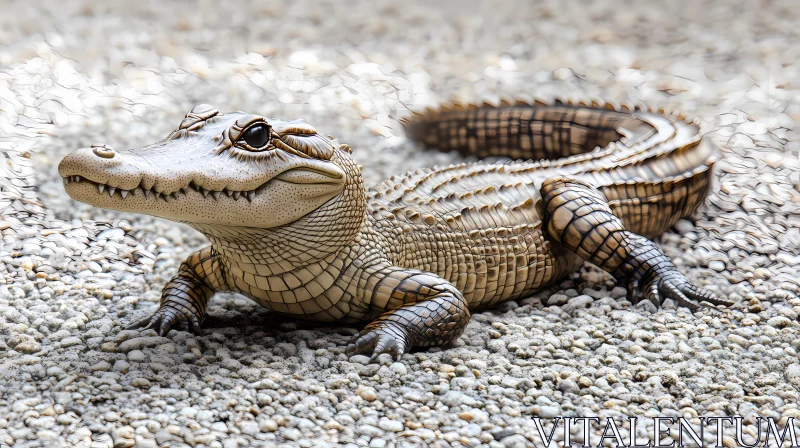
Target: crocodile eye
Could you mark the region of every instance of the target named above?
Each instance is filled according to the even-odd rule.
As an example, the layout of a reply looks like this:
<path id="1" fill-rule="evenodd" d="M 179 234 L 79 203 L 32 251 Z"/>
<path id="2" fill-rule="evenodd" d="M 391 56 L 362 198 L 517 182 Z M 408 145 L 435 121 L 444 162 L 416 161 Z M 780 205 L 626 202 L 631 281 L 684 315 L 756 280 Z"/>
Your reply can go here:
<path id="1" fill-rule="evenodd" d="M 243 134 L 242 137 L 245 143 L 249 146 L 256 149 L 262 148 L 264 146 L 270 141 L 270 129 L 268 125 L 264 123 L 259 123 L 249 127 Z"/>

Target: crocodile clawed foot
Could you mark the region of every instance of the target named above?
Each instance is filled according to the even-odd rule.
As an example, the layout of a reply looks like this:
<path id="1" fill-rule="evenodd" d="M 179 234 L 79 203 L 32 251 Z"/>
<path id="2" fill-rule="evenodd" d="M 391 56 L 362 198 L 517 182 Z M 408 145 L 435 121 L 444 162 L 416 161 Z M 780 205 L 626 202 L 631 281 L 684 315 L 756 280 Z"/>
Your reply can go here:
<path id="1" fill-rule="evenodd" d="M 185 314 L 171 307 L 161 307 L 151 316 L 136 322 L 125 329 L 154 329 L 159 336 L 165 336 L 170 330 L 174 328 L 179 330 L 191 332 L 198 335 L 202 333 L 200 323 L 194 315 L 189 313 Z"/>
<path id="2" fill-rule="evenodd" d="M 642 296 L 659 308 L 666 298 L 674 300 L 678 306 L 683 306 L 694 312 L 709 304 L 713 306 L 721 305 L 730 307 L 735 303 L 723 298 L 708 290 L 700 288 L 690 283 L 685 276 L 673 268 L 665 272 L 653 275 L 648 281 L 641 283 L 634 281 L 628 287 L 630 297 Z"/>
<path id="3" fill-rule="evenodd" d="M 410 348 L 408 335 L 405 329 L 396 323 L 383 321 L 370 324 L 356 336 L 355 341 L 347 346 L 345 353 L 352 355 L 358 354 L 371 349 L 373 351 L 369 362 L 374 362 L 380 354 L 386 353 L 390 354 L 395 361 Z"/>

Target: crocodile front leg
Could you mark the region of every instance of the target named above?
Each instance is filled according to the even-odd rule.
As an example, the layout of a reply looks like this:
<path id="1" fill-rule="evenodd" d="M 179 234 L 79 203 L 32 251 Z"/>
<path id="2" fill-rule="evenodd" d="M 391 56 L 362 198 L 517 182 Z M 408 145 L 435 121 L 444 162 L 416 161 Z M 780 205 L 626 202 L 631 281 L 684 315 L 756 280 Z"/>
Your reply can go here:
<path id="1" fill-rule="evenodd" d="M 565 178 L 553 178 L 543 183 L 542 194 L 546 208 L 547 230 L 549 235 L 584 259 L 610 273 L 627 287 L 631 299 L 636 302 L 642 294 L 658 308 L 664 298 L 671 298 L 681 305 L 693 310 L 698 309 L 703 301 L 713 304 L 731 306 L 732 302 L 723 299 L 708 291 L 691 284 L 676 268 L 669 258 L 651 241 L 624 228 L 623 223 L 612 211 L 602 192 L 582 181 Z"/>
<path id="2" fill-rule="evenodd" d="M 469 320 L 470 316 L 466 301 L 461 293 L 450 283 L 434 274 L 398 268 L 389 268 L 373 287 L 371 293 L 371 305 L 388 311 L 382 314 L 361 331 L 354 342 L 347 347 L 346 353 L 355 354 L 372 349 L 371 360 L 375 360 L 381 353 L 390 353 L 395 360 L 415 346 L 436 346 L 450 343 L 462 334 Z"/>
<path id="3" fill-rule="evenodd" d="M 215 292 L 226 289 L 218 256 L 208 247 L 193 254 L 180 265 L 178 274 L 167 283 L 163 290 L 160 305 L 157 311 L 151 316 L 132 324 L 128 329 L 144 328 L 153 328 L 160 335 L 166 335 L 173 327 L 199 334 L 201 330 L 201 325 L 206 316 L 206 309 L 208 301 Z"/>

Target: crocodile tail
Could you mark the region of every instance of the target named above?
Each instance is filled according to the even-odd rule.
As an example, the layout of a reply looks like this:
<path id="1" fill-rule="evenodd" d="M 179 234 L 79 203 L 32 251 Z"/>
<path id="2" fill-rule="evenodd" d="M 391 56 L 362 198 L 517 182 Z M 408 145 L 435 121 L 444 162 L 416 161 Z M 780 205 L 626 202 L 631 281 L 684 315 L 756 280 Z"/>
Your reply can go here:
<path id="1" fill-rule="evenodd" d="M 693 143 L 676 149 L 638 165 L 613 169 L 605 174 L 615 179 L 631 179 L 608 182 L 594 182 L 605 195 L 614 214 L 622 220 L 627 229 L 651 239 L 665 232 L 679 220 L 690 216 L 704 201 L 710 191 L 713 179 L 713 166 L 721 155 L 709 138 L 703 138 Z M 641 176 L 631 177 L 631 168 L 636 168 L 637 172 L 660 172 L 660 178 L 645 179 Z"/>
<path id="2" fill-rule="evenodd" d="M 692 214 L 705 198 L 710 188 L 713 164 L 719 157 L 719 152 L 710 140 L 703 138 L 698 123 L 688 121 L 681 115 L 639 106 L 631 107 L 599 102 L 574 104 L 558 102 L 551 104 L 537 102 L 532 105 L 525 103 L 493 105 L 447 107 L 418 114 L 404 122 L 409 137 L 429 147 L 444 151 L 456 151 L 465 156 L 539 160 L 535 168 L 544 176 L 570 176 L 585 180 L 601 190 L 609 200 L 613 211 L 631 231 L 651 238 L 662 233 L 682 218 Z"/>
<path id="3" fill-rule="evenodd" d="M 481 158 L 498 157 L 522 160 L 553 160 L 587 153 L 613 142 L 632 138 L 643 138 L 647 135 L 637 135 L 636 129 L 646 133 L 653 131 L 651 127 L 639 122 L 629 111 L 616 110 L 619 106 L 596 102 L 591 104 L 572 104 L 556 101 L 552 105 L 537 101 L 532 104 L 526 102 L 474 105 L 456 105 L 427 110 L 402 120 L 409 138 L 443 152 L 458 151 L 461 155 Z"/>

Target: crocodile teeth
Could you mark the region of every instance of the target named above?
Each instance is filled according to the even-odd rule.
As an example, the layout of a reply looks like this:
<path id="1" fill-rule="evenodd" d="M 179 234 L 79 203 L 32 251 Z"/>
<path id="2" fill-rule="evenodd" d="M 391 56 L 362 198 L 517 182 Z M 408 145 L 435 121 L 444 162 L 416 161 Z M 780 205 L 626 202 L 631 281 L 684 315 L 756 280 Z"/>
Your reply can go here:
<path id="1" fill-rule="evenodd" d="M 110 197 L 113 196 L 113 195 L 116 190 L 116 188 L 114 187 L 109 187 L 108 192 L 109 190 L 109 195 Z"/>
<path id="2" fill-rule="evenodd" d="M 152 193 L 150 190 L 144 190 L 145 195 L 146 199 L 149 199 Z"/>
<path id="3" fill-rule="evenodd" d="M 231 197 L 233 193 L 232 191 L 225 189 L 227 190 L 223 190 L 223 191 L 227 196 Z"/>
<path id="4" fill-rule="evenodd" d="M 161 196 L 164 201 L 167 202 L 169 201 L 169 196 L 165 194 L 162 193 Z"/>
<path id="5" fill-rule="evenodd" d="M 81 177 L 79 176 L 74 176 L 73 179 L 74 182 L 79 182 L 81 179 Z"/>
<path id="6" fill-rule="evenodd" d="M 233 198 L 236 200 L 238 200 L 240 196 L 240 192 L 239 191 L 235 191 L 234 193 L 233 191 Z"/>
<path id="7" fill-rule="evenodd" d="M 103 193 L 105 189 L 105 185 L 101 184 L 98 184 L 97 187 L 99 192 L 102 193 Z"/>
<path id="8" fill-rule="evenodd" d="M 69 177 L 65 177 L 64 179 L 63 177 L 64 184 L 67 185 L 70 183 L 70 179 Z"/>
<path id="9" fill-rule="evenodd" d="M 201 189 L 200 191 L 201 191 L 204 197 L 207 197 L 209 193 L 209 191 L 205 189 Z"/>
<path id="10" fill-rule="evenodd" d="M 252 191 L 248 191 L 250 192 L 246 192 L 245 195 L 249 202 L 253 202 L 252 201 L 254 198 L 255 193 Z"/>
<path id="11" fill-rule="evenodd" d="M 210 192 L 212 196 L 215 200 L 218 200 L 219 196 L 219 191 L 212 191 Z"/>
<path id="12" fill-rule="evenodd" d="M 125 199 L 127 196 L 129 192 L 126 190 L 120 190 L 120 194 L 123 199 Z"/>

